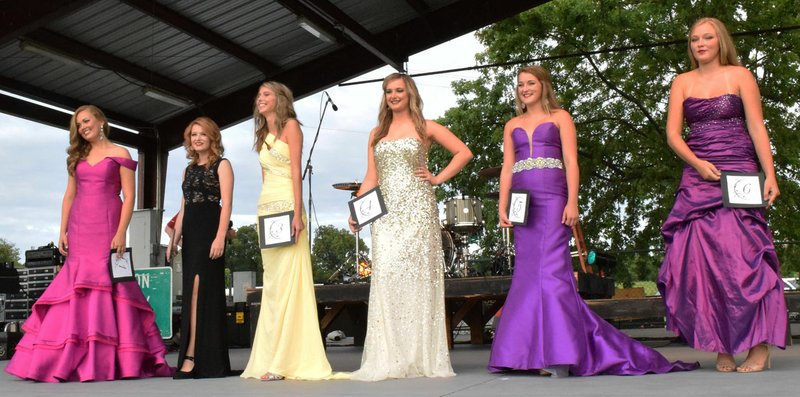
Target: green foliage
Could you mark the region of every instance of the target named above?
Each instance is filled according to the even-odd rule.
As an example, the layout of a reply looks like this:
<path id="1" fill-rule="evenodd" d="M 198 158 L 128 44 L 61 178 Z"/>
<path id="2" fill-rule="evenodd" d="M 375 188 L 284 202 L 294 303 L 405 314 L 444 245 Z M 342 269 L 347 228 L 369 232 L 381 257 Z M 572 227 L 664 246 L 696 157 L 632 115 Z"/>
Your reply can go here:
<path id="1" fill-rule="evenodd" d="M 589 247 L 619 254 L 617 276 L 629 284 L 639 278 L 653 279 L 663 255 L 658 251 L 664 245 L 659 229 L 671 208 L 683 165 L 665 143 L 666 107 L 671 80 L 677 74 L 690 69 L 685 38 L 691 24 L 700 17 L 712 15 L 724 21 L 731 33 L 795 26 L 799 23 L 797 0 L 617 1 L 581 0 L 554 0 L 476 33 L 486 50 L 476 56 L 479 63 L 489 64 L 547 58 L 540 63 L 550 70 L 558 98 L 577 123 L 581 174 L 580 205 L 582 222 Z M 742 62 L 757 76 L 762 95 L 764 115 L 774 148 L 778 181 L 782 194 L 768 216 L 776 241 L 800 241 L 800 230 L 795 226 L 800 188 L 798 173 L 800 142 L 795 136 L 800 124 L 798 114 L 800 95 L 800 30 L 733 37 Z M 513 116 L 513 90 L 518 65 L 485 69 L 478 80 L 455 82 L 453 88 L 459 97 L 457 107 L 449 109 L 440 121 L 461 136 L 476 155 L 465 170 L 439 190 L 440 199 L 462 193 L 479 197 L 497 189 L 497 178 L 489 180 L 475 177 L 477 170 L 502 164 L 502 125 Z M 482 246 L 484 253 L 497 248 L 496 202 L 483 200 L 487 237 Z M 785 273 L 796 274 L 800 268 L 797 243 L 776 245 Z M 589 51 L 676 41 L 680 44 L 587 55 Z M 450 158 L 440 150 L 431 154 L 432 169 L 439 170 Z"/>
<path id="2" fill-rule="evenodd" d="M 261 285 L 262 281 L 263 269 L 261 265 L 261 253 L 259 247 L 259 243 L 258 236 L 255 224 L 243 226 L 237 229 L 235 238 L 231 241 L 226 249 L 226 265 L 232 272 L 241 271 L 257 271 L 257 284 Z M 226 278 L 226 285 L 229 283 Z"/>
<path id="3" fill-rule="evenodd" d="M 16 267 L 20 267 L 19 257 L 20 259 L 20 253 L 18 248 L 12 243 L 6 240 L 7 239 L 0 238 L 0 263 L 9 263 Z"/>
<path id="4" fill-rule="evenodd" d="M 314 281 L 317 283 L 325 283 L 337 269 L 344 265 L 351 267 L 344 269 L 350 273 L 352 268 L 356 264 L 353 262 L 355 247 L 355 235 L 344 229 L 337 228 L 332 225 L 322 225 L 314 233 L 312 260 L 313 265 Z M 369 253 L 369 249 L 361 238 L 359 241 L 359 247 L 360 251 L 365 257 Z"/>

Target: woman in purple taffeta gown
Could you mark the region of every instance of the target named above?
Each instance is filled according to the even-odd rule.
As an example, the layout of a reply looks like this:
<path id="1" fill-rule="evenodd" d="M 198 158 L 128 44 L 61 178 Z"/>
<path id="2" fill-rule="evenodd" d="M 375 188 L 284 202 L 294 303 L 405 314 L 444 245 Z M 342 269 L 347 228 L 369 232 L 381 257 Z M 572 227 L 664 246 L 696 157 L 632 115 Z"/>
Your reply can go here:
<path id="1" fill-rule="evenodd" d="M 592 312 L 578 294 L 574 280 L 569 247 L 571 228 L 578 220 L 578 184 L 577 143 L 575 126 L 568 112 L 560 108 L 554 96 L 549 73 L 539 65 L 520 69 L 516 93 L 517 115 L 504 126 L 504 158 L 500 179 L 499 217 L 501 226 L 510 227 L 507 210 L 510 189 L 524 189 L 531 195 L 527 224 L 514 226 L 516 257 L 513 279 L 497 329 L 489 362 L 489 370 L 495 372 L 511 370 L 535 371 L 544 374 L 585 376 L 598 374 L 635 375 L 694 369 L 697 364 L 671 363 L 656 351 L 630 338 Z"/>
<path id="2" fill-rule="evenodd" d="M 693 348 L 718 353 L 716 367 L 721 372 L 758 372 L 769 366 L 769 344 L 785 348 L 787 319 L 778 259 L 763 208 L 723 208 L 720 171 L 754 172 L 761 171 L 765 174 L 764 199 L 771 205 L 779 194 L 769 140 L 763 119 L 759 89 L 751 72 L 739 64 L 731 37 L 722 23 L 715 18 L 702 18 L 694 24 L 689 35 L 689 54 L 694 69 L 675 78 L 670 93 L 667 123 L 667 143 L 685 163 L 674 206 L 662 228 L 666 252 L 657 282 L 667 308 L 667 327 L 682 336 Z M 746 360 L 738 368 L 732 355 L 749 349 Z M 685 117 L 691 131 L 685 140 L 681 134 Z"/>

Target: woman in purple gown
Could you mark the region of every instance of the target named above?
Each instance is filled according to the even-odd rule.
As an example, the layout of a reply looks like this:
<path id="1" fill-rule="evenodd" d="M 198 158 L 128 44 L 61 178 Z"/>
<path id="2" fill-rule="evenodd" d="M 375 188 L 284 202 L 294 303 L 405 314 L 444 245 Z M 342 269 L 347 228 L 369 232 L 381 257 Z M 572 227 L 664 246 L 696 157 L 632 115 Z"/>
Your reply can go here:
<path id="1" fill-rule="evenodd" d="M 111 251 L 124 252 L 127 228 L 131 218 L 134 201 L 134 172 L 136 165 L 127 150 L 110 142 L 106 136 L 109 131 L 107 119 L 97 107 L 86 105 L 77 109 L 71 119 L 67 166 L 69 176 L 63 201 L 59 249 L 68 259 L 51 284 L 36 302 L 23 326 L 25 332 L 6 371 L 21 378 L 45 382 L 94 381 L 161 376 L 171 376 L 173 371 L 165 359 L 166 348 L 155 323 L 154 313 L 135 281 L 112 282 L 108 266 Z M 120 200 L 120 189 L 124 199 Z"/>
<path id="2" fill-rule="evenodd" d="M 578 294 L 574 280 L 569 247 L 571 228 L 578 220 L 578 184 L 577 143 L 575 126 L 568 112 L 560 108 L 555 98 L 549 73 L 539 65 L 520 69 L 516 93 L 517 116 L 506 123 L 504 130 L 504 158 L 500 179 L 500 199 L 499 214 L 501 227 L 511 227 L 507 214 L 509 190 L 527 190 L 531 196 L 527 224 L 514 226 L 516 257 L 513 279 L 496 332 L 489 362 L 489 371 L 496 372 L 512 370 L 533 371 L 543 374 L 584 376 L 602 374 L 635 375 L 693 369 L 697 364 L 671 363 L 656 351 L 628 337 L 592 312 Z"/>
<path id="3" fill-rule="evenodd" d="M 689 33 L 689 54 L 694 69 L 675 78 L 670 93 L 667 123 L 667 143 L 685 163 L 674 206 L 662 228 L 666 252 L 658 279 L 658 286 L 667 307 L 667 326 L 685 339 L 690 346 L 700 350 L 718 353 L 716 367 L 721 372 L 759 372 L 769 365 L 769 344 L 785 348 L 787 317 L 778 260 L 763 208 L 723 208 L 720 171 L 763 172 L 765 176 L 763 199 L 772 204 L 779 194 L 768 136 L 763 119 L 759 89 L 751 72 L 740 66 L 732 40 L 724 25 L 715 18 L 702 18 L 695 23 Z M 749 349 L 746 360 L 738 368 L 732 355 Z M 684 117 L 688 123 L 690 132 L 685 140 L 681 135 Z"/>

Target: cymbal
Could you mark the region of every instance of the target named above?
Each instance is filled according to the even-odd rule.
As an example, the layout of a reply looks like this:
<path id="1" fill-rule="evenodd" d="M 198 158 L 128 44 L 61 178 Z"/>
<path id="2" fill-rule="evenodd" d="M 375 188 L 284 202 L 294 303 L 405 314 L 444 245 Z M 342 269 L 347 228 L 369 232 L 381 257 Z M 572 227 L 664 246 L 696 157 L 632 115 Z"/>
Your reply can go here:
<path id="1" fill-rule="evenodd" d="M 493 177 L 499 177 L 501 172 L 501 168 L 502 167 L 499 166 L 495 167 L 488 167 L 481 170 L 477 172 L 478 175 L 482 177 L 488 178 Z"/>
<path id="2" fill-rule="evenodd" d="M 489 192 L 484 195 L 487 199 L 499 199 L 499 191 L 491 191 L 493 192 Z"/>
<path id="3" fill-rule="evenodd" d="M 361 183 L 357 182 L 345 182 L 343 183 L 336 183 L 332 185 L 335 189 L 349 191 L 358 191 L 361 185 Z"/>

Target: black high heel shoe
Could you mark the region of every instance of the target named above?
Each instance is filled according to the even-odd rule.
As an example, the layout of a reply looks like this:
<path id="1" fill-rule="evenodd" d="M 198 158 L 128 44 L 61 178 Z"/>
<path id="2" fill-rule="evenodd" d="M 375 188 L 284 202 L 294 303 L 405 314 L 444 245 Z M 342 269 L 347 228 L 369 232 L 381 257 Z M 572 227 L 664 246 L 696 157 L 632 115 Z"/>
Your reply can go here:
<path id="1" fill-rule="evenodd" d="M 181 371 L 179 370 L 174 373 L 173 378 L 175 380 L 177 380 L 190 379 L 194 377 L 194 364 L 190 371 Z M 183 361 L 190 361 L 194 363 L 194 357 L 192 356 L 185 356 Z"/>

